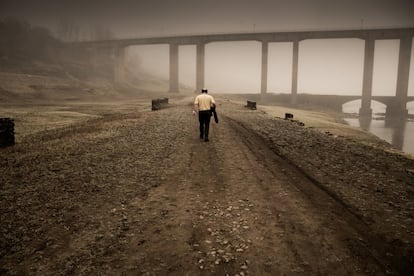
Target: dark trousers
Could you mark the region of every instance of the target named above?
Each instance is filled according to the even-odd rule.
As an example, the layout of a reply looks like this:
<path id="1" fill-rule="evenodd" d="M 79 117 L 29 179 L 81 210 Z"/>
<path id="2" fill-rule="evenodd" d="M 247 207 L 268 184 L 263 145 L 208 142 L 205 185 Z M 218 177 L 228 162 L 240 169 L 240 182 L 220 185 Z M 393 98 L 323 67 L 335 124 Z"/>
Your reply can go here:
<path id="1" fill-rule="evenodd" d="M 209 132 L 209 127 L 211 115 L 211 111 L 209 110 L 205 110 L 207 111 L 199 111 L 199 115 L 200 131 L 200 138 L 208 138 Z"/>

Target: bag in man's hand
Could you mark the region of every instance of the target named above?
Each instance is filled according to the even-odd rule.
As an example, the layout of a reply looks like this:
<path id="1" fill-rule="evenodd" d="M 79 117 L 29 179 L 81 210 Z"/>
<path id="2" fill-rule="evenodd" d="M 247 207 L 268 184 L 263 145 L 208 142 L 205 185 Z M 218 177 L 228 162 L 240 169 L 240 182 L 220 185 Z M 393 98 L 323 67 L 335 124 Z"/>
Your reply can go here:
<path id="1" fill-rule="evenodd" d="M 218 123 L 219 119 L 218 121 L 218 116 L 216 111 L 216 107 L 214 106 L 213 108 L 212 106 L 210 110 L 214 118 L 215 123 Z"/>

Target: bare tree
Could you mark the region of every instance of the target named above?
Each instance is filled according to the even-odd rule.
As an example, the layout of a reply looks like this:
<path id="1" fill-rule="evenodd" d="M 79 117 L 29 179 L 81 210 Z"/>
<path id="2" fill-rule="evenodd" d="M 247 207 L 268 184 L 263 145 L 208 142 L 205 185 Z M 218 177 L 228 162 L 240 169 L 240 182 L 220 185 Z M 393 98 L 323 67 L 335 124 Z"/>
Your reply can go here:
<path id="1" fill-rule="evenodd" d="M 49 30 L 41 27 L 32 27 L 25 21 L 14 18 L 0 18 L 0 56 L 2 60 L 31 59 L 45 59 L 49 58 L 50 49 L 58 47 L 58 41 L 51 36 Z"/>
<path id="2" fill-rule="evenodd" d="M 115 38 L 113 33 L 108 26 L 100 25 L 99 24 L 94 26 L 92 32 L 92 36 L 93 40 L 107 40 Z"/>
<path id="3" fill-rule="evenodd" d="M 69 19 L 63 19 L 58 25 L 56 34 L 58 38 L 64 41 L 79 41 L 80 39 L 80 27 L 73 21 Z"/>

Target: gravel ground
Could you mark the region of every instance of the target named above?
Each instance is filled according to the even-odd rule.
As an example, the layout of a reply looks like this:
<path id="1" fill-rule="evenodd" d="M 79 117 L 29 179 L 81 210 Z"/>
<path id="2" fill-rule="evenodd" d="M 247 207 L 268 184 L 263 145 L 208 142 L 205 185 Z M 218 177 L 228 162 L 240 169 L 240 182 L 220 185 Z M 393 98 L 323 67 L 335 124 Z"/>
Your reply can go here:
<path id="1" fill-rule="evenodd" d="M 391 256 L 395 262 L 399 262 L 402 254 L 407 264 L 412 267 L 414 255 L 413 247 L 414 237 L 414 177 L 413 173 L 414 165 L 414 160 L 385 146 L 382 143 L 375 145 L 347 137 L 339 137 L 330 133 L 323 133 L 312 128 L 308 128 L 299 122 L 285 120 L 278 118 L 271 118 L 266 113 L 254 111 L 236 110 L 227 108 L 230 112 L 225 112 L 229 117 L 240 122 L 249 130 L 257 133 L 264 139 L 269 142 L 273 151 L 306 174 L 321 189 L 337 200 L 366 224 L 372 232 L 374 242 Z"/>
<path id="2" fill-rule="evenodd" d="M 219 108 L 220 124 L 212 124 L 211 142 L 205 143 L 198 139 L 196 119 L 191 117 L 191 99 L 173 102 L 169 108 L 155 112 L 138 110 L 106 115 L 79 122 L 69 126 L 28 135 L 15 147 L 0 149 L 0 219 L 0 274 L 65 275 L 103 274 L 108 275 L 227 275 L 333 274 L 337 275 L 410 274 L 413 268 L 414 229 L 413 221 L 414 195 L 413 160 L 382 147 L 362 143 L 352 139 L 325 134 L 296 122 L 275 118 L 260 110 L 252 111 L 221 98 Z"/>

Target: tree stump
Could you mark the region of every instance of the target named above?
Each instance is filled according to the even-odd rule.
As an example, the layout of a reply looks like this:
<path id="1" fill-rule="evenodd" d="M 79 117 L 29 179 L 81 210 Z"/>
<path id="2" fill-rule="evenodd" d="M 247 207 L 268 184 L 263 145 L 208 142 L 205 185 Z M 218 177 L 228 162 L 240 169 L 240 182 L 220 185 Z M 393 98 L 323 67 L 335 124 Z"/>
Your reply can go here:
<path id="1" fill-rule="evenodd" d="M 153 99 L 152 102 L 152 108 L 153 112 L 154 110 L 158 110 L 166 106 L 167 104 L 168 106 L 168 98 L 162 98 L 160 99 Z"/>
<path id="2" fill-rule="evenodd" d="M 285 120 L 292 119 L 293 119 L 294 115 L 293 117 L 293 114 L 289 113 L 285 113 Z"/>
<path id="3" fill-rule="evenodd" d="M 247 105 L 245 107 L 249 108 L 253 110 L 254 110 L 258 109 L 256 107 L 256 102 L 251 101 L 247 101 Z"/>

